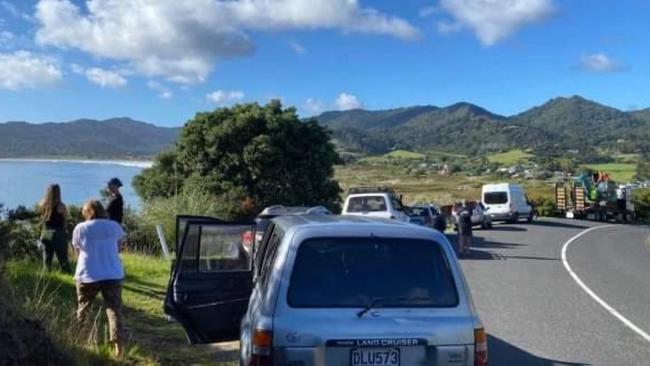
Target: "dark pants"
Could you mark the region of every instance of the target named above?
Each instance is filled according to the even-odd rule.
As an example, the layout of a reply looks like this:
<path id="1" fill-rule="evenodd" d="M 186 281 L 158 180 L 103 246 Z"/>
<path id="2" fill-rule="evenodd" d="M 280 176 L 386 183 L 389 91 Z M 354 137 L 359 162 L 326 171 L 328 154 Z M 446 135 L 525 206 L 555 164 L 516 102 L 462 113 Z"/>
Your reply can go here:
<path id="1" fill-rule="evenodd" d="M 44 266 L 49 272 L 52 268 L 52 263 L 54 255 L 56 255 L 61 270 L 67 273 L 71 273 L 71 268 L 68 256 L 68 243 L 67 236 L 64 229 L 53 229 L 54 233 L 51 238 L 42 238 L 41 240 L 44 246 L 43 255 Z"/>
<path id="2" fill-rule="evenodd" d="M 123 342 L 122 307 L 122 301 L 121 297 L 122 287 L 122 280 L 106 280 L 90 283 L 76 282 L 78 307 L 77 314 L 77 318 L 82 324 L 88 322 L 88 311 L 97 294 L 101 292 L 103 299 L 109 325 L 109 337 L 111 342 L 118 343 Z"/>

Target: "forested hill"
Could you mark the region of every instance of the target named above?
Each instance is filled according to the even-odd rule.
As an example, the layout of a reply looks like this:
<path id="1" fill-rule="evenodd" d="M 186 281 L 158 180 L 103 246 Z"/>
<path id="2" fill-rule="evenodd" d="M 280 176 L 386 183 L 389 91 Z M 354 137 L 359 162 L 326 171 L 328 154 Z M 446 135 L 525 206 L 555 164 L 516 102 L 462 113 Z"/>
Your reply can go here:
<path id="1" fill-rule="evenodd" d="M 471 103 L 458 103 L 448 107 L 422 106 L 377 111 L 355 110 L 339 112 L 326 112 L 315 118 L 333 131 L 338 144 L 345 150 L 366 153 L 382 153 L 397 148 L 419 151 L 442 150 L 473 154 L 517 148 L 573 150 L 616 147 L 632 151 L 646 148 L 650 140 L 650 110 L 625 112 L 576 96 L 555 98 L 542 105 L 509 117 L 499 116 Z"/>
<path id="2" fill-rule="evenodd" d="M 14 122 L 0 123 L 0 158 L 57 157 L 67 157 L 97 159 L 147 159 L 173 144 L 179 132 L 179 128 L 165 128 L 127 118 L 116 118 L 101 121 L 84 119 L 61 123 L 54 123 L 32 124 L 24 122 Z"/>

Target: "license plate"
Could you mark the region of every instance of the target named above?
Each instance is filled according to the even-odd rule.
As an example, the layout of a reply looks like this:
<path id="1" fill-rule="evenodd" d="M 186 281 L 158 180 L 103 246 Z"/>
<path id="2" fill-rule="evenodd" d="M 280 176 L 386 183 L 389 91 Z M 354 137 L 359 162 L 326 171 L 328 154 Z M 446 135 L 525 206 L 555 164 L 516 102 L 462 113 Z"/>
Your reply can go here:
<path id="1" fill-rule="evenodd" d="M 355 348 L 351 350 L 351 359 L 350 366 L 400 366 L 400 348 Z"/>

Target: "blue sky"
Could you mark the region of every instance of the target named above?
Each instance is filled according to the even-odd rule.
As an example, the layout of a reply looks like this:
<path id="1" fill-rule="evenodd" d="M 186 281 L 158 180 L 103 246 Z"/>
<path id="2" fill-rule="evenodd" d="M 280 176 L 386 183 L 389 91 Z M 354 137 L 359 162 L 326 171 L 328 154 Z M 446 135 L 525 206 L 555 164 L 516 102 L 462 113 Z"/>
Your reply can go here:
<path id="1" fill-rule="evenodd" d="M 161 125 L 178 126 L 197 112 L 237 103 L 281 98 L 285 104 L 296 106 L 303 117 L 327 110 L 356 108 L 380 109 L 420 104 L 447 105 L 460 101 L 472 102 L 499 114 L 511 115 L 540 104 L 553 97 L 577 94 L 625 110 L 650 107 L 650 44 L 645 37 L 650 33 L 650 2 L 643 0 L 441 0 L 437 1 L 297 0 L 253 0 L 222 2 L 214 0 L 96 0 L 90 3 L 80 0 L 0 0 L 0 121 L 21 120 L 36 122 L 127 116 Z"/>

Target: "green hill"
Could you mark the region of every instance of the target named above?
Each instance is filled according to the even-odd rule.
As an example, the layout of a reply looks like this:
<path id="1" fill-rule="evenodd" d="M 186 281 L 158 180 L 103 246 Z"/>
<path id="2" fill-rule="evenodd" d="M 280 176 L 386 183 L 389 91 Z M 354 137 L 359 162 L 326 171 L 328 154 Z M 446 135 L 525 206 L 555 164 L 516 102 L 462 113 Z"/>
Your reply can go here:
<path id="1" fill-rule="evenodd" d="M 650 109 L 628 113 L 576 96 L 567 98 L 563 97 L 552 99 L 546 103 L 510 117 L 501 116 L 469 103 L 458 103 L 447 107 L 423 106 L 374 111 L 357 110 L 337 112 L 326 112 L 316 118 L 332 130 L 337 144 L 344 150 L 374 154 L 383 154 L 396 149 L 424 152 L 434 150 L 465 154 L 492 154 L 518 149 L 547 154 L 563 154 L 569 151 L 592 155 L 596 152 L 615 148 L 631 152 L 636 152 L 646 148 L 650 142 Z"/>
<path id="2" fill-rule="evenodd" d="M 10 122 L 0 124 L 0 158 L 57 157 L 68 157 L 98 159 L 138 159 L 149 158 L 173 144 L 180 130 L 176 128 L 166 128 L 125 118 L 115 118 L 101 121 L 85 119 L 62 123 L 54 123 L 32 124 L 24 122 Z"/>

